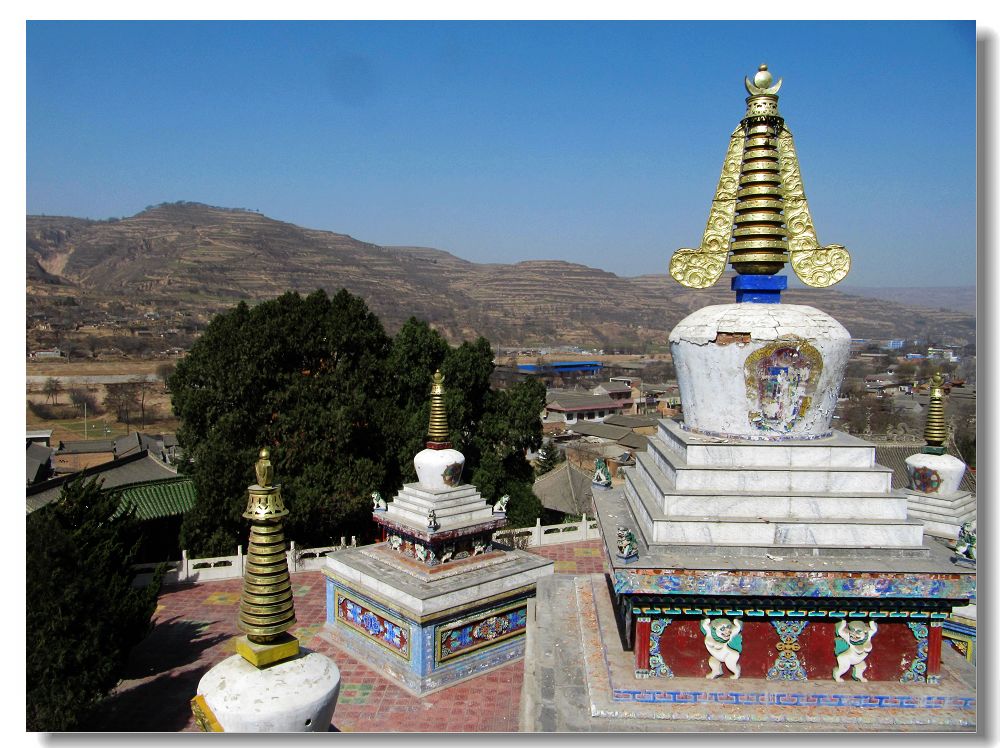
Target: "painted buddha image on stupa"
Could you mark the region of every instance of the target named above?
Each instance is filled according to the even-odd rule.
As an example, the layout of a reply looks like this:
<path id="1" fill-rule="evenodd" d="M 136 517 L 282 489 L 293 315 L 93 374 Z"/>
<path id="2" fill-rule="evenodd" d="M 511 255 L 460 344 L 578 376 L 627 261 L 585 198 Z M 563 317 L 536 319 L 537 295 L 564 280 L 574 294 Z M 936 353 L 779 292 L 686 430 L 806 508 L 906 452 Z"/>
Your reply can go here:
<path id="1" fill-rule="evenodd" d="M 748 417 L 751 424 L 760 431 L 781 434 L 788 433 L 809 410 L 823 365 L 822 356 L 816 348 L 804 340 L 778 341 L 749 355 L 744 365 L 749 405 Z"/>

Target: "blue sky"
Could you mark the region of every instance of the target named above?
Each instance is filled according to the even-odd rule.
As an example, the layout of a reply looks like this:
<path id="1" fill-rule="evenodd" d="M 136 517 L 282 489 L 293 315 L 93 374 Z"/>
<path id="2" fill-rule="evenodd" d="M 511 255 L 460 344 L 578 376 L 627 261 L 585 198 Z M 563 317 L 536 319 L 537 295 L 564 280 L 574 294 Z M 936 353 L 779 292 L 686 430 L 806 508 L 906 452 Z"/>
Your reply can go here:
<path id="1" fill-rule="evenodd" d="M 795 140 L 819 241 L 844 244 L 853 252 L 853 270 L 842 286 L 972 285 L 976 274 L 976 36 L 972 22 L 400 22 L 228 22 L 28 22 L 26 40 L 26 192 L 27 212 L 100 218 L 129 216 L 152 204 L 180 199 L 255 209 L 273 218 L 377 243 L 434 246 L 478 263 L 560 258 L 627 275 L 664 272 L 674 250 L 699 244 L 730 134 L 745 112 L 743 81 L 763 61 L 783 80 L 780 107 Z"/>

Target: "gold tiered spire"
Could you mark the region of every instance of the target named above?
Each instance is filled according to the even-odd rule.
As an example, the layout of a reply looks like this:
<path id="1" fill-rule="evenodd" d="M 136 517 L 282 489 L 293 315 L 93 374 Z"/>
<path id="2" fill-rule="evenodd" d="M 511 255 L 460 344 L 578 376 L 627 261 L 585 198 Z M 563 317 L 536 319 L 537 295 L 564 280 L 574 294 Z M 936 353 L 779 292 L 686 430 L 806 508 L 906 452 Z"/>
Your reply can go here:
<path id="1" fill-rule="evenodd" d="M 246 641 L 237 641 L 237 650 L 248 660 L 259 667 L 298 654 L 298 641 L 286 633 L 296 621 L 286 555 L 282 520 L 288 513 L 281 497 L 280 486 L 272 485 L 273 471 L 268 448 L 262 448 L 255 466 L 258 484 L 249 487 L 247 508 L 242 516 L 252 522 L 240 607 L 239 629 L 247 634 Z"/>
<path id="2" fill-rule="evenodd" d="M 931 380 L 930 393 L 927 418 L 924 434 L 926 445 L 923 452 L 934 454 L 942 454 L 944 450 L 944 443 L 947 436 L 947 430 L 944 418 L 943 392 L 943 378 L 940 372 L 935 372 Z"/>
<path id="3" fill-rule="evenodd" d="M 429 444 L 442 445 L 448 445 L 450 433 L 448 427 L 447 416 L 444 401 L 443 375 L 438 369 L 433 376 L 430 400 L 430 413 L 428 435 Z"/>
<path id="4" fill-rule="evenodd" d="M 782 80 L 772 86 L 773 78 L 766 65 L 761 65 L 752 81 L 744 79 L 748 95 L 745 117 L 733 133 L 701 245 L 698 249 L 678 249 L 671 258 L 670 275 L 687 287 L 702 288 L 713 285 L 723 273 L 727 260 L 740 275 L 775 275 L 790 259 L 794 272 L 809 286 L 826 287 L 843 280 L 850 268 L 850 255 L 842 245 L 819 246 L 805 196 L 792 136 L 778 110 L 778 92 Z"/>

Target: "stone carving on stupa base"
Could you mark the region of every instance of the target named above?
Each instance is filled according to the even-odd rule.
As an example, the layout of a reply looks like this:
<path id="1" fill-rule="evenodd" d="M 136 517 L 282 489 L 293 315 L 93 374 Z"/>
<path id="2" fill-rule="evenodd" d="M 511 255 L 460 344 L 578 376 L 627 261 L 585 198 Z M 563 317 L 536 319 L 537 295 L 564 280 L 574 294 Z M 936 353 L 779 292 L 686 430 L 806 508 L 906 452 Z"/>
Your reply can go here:
<path id="1" fill-rule="evenodd" d="M 593 485 L 603 488 L 610 488 L 612 484 L 610 469 L 604 459 L 598 458 L 595 462 L 595 471 L 592 480 Z"/>
<path id="2" fill-rule="evenodd" d="M 955 546 L 955 550 L 958 555 L 960 560 L 970 561 L 974 564 L 976 561 L 977 521 L 971 521 L 965 523 L 961 526 Z"/>
<path id="3" fill-rule="evenodd" d="M 496 514 L 505 514 L 506 512 L 507 505 L 511 497 L 507 494 L 505 494 L 493 505 L 493 512 Z"/>
<path id="4" fill-rule="evenodd" d="M 845 674 L 850 670 L 854 679 L 858 681 L 867 682 L 864 673 L 867 667 L 866 659 L 873 648 L 872 640 L 878 629 L 878 624 L 873 620 L 868 622 L 840 620 L 835 627 L 835 653 L 838 665 L 833 669 L 833 677 L 838 682 L 842 682 Z"/>
<path id="5" fill-rule="evenodd" d="M 633 532 L 629 529 L 622 526 L 618 526 L 616 539 L 617 545 L 617 555 L 621 558 L 626 560 L 635 559 L 638 555 L 638 545 L 637 540 Z"/>
<path id="6" fill-rule="evenodd" d="M 371 498 L 373 502 L 373 511 L 387 511 L 387 504 L 381 495 L 379 491 L 373 491 L 371 494 Z"/>
<path id="7" fill-rule="evenodd" d="M 706 675 L 706 679 L 716 679 L 724 674 L 723 664 L 729 670 L 731 679 L 739 679 L 741 672 L 739 661 L 742 651 L 742 623 L 740 619 L 719 618 L 711 619 L 706 617 L 700 621 L 700 629 L 704 635 L 704 644 L 709 654 L 708 663 L 711 672 Z"/>

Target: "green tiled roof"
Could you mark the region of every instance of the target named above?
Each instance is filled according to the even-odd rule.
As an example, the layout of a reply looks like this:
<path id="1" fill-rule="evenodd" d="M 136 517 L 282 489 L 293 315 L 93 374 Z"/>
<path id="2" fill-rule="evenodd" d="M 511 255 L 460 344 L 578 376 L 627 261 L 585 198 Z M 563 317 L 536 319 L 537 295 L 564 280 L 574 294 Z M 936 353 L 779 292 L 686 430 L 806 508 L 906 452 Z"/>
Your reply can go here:
<path id="1" fill-rule="evenodd" d="M 155 481 L 127 484 L 113 489 L 114 494 L 120 497 L 119 506 L 116 516 L 134 505 L 136 519 L 143 521 L 184 514 L 194 506 L 196 495 L 194 483 L 189 477 L 178 477 Z"/>

